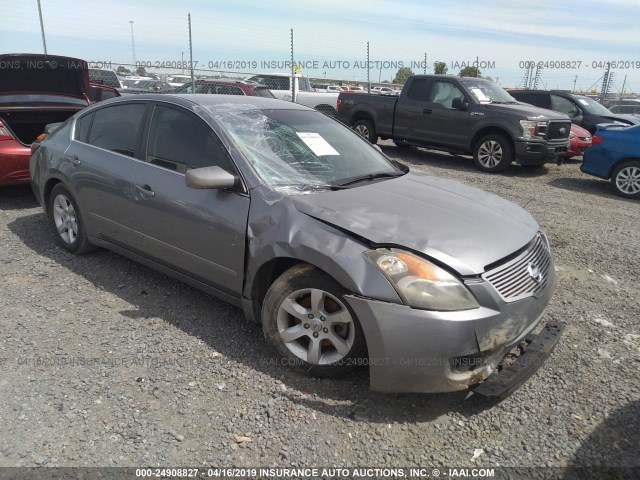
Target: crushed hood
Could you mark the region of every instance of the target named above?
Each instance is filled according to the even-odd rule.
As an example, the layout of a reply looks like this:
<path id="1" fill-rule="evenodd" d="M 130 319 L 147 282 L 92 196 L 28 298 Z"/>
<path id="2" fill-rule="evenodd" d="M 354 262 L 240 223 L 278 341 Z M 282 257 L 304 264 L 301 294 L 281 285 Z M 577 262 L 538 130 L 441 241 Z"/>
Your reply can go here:
<path id="1" fill-rule="evenodd" d="M 0 94 L 13 93 L 35 93 L 56 94 L 84 98 L 89 90 L 88 65 L 84 60 L 68 57 L 37 54 L 6 54 L 0 56 Z"/>
<path id="2" fill-rule="evenodd" d="M 451 267 L 462 275 L 475 275 L 484 272 L 485 267 L 515 252 L 528 244 L 540 228 L 531 215 L 518 206 L 504 199 L 453 181 L 443 179 L 412 171 L 404 176 L 343 190 L 296 196 L 291 197 L 295 206 L 300 212 L 354 234 L 378 245 L 396 245 L 420 252 Z"/>

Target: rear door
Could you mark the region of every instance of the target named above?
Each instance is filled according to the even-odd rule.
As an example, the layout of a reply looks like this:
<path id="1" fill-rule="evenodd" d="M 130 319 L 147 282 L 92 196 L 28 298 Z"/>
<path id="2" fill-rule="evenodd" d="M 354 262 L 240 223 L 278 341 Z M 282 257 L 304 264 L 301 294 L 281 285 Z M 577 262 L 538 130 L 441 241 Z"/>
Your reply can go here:
<path id="1" fill-rule="evenodd" d="M 132 213 L 133 200 L 132 179 L 138 163 L 135 158 L 141 158 L 141 140 L 146 116 L 147 102 L 140 101 L 113 105 L 94 110 L 78 118 L 75 122 L 73 138 L 64 156 L 64 161 L 69 164 L 68 176 L 76 193 L 76 197 L 85 219 L 89 235 L 95 236 L 124 246 L 132 240 L 132 229 L 135 223 Z"/>
<path id="2" fill-rule="evenodd" d="M 429 97 L 432 83 L 432 79 L 426 78 L 413 78 L 408 88 L 406 94 L 401 95 L 397 102 L 394 120 L 393 129 L 394 138 L 401 140 L 427 141 L 425 119 L 432 111 L 430 104 Z"/>
<path id="3" fill-rule="evenodd" d="M 210 166 L 219 166 L 230 172 L 238 174 L 226 150 L 209 125 L 191 111 L 179 106 L 159 102 L 154 105 L 149 122 L 144 161 L 140 162 L 135 172 L 133 183 L 135 198 L 132 214 L 135 219 L 136 240 L 133 247 L 137 252 L 177 271 L 236 296 L 241 294 L 243 278 L 246 228 L 249 209 L 249 196 L 241 187 L 232 190 L 192 189 L 185 185 L 185 173 L 188 169 Z"/>

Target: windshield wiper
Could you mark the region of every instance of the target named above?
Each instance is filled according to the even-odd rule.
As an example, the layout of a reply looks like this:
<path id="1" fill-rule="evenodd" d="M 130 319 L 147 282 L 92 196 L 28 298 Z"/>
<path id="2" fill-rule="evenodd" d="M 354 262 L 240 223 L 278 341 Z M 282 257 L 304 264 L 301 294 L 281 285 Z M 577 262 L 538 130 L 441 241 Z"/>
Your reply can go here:
<path id="1" fill-rule="evenodd" d="M 334 188 L 346 187 L 346 186 L 365 181 L 369 181 L 380 178 L 393 178 L 404 175 L 407 172 L 379 172 L 381 173 L 370 174 L 357 177 L 351 179 L 334 185 Z"/>

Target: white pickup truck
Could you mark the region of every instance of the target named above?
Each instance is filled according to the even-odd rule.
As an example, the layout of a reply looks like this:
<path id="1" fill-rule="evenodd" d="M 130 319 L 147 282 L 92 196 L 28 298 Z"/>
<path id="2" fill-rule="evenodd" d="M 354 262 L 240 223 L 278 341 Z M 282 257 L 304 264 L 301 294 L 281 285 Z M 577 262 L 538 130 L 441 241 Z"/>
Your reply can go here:
<path id="1" fill-rule="evenodd" d="M 308 78 L 298 74 L 293 75 L 286 73 L 266 73 L 250 76 L 245 80 L 256 82 L 268 86 L 275 97 L 283 100 L 292 101 L 292 88 L 291 79 L 295 79 L 296 93 L 296 97 L 295 102 L 318 110 L 332 117 L 336 115 L 336 106 L 339 93 L 335 92 L 322 93 L 313 91 Z"/>

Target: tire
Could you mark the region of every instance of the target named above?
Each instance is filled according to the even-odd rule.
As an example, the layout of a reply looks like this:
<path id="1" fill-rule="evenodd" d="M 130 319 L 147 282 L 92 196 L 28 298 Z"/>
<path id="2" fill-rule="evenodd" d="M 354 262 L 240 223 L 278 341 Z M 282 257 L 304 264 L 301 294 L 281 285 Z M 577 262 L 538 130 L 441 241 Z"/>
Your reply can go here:
<path id="1" fill-rule="evenodd" d="M 359 119 L 352 125 L 352 129 L 361 136 L 373 144 L 377 144 L 377 137 L 374 124 L 371 120 L 365 119 Z"/>
<path id="2" fill-rule="evenodd" d="M 506 170 L 510 165 L 514 159 L 514 149 L 510 140 L 503 135 L 497 134 L 491 134 L 481 138 L 474 147 L 473 155 L 474 163 L 477 169 L 484 172 L 493 173 Z"/>
<path id="3" fill-rule="evenodd" d="M 52 190 L 49 196 L 48 207 L 47 211 L 50 222 L 57 244 L 69 252 L 77 255 L 86 253 L 96 248 L 89 243 L 82 218 L 76 202 L 72 195 L 65 186 L 59 183 Z"/>
<path id="4" fill-rule="evenodd" d="M 617 195 L 627 198 L 640 198 L 640 161 L 635 160 L 621 164 L 615 169 L 611 179 L 611 184 Z"/>
<path id="5" fill-rule="evenodd" d="M 338 377 L 353 370 L 364 363 L 360 360 L 366 358 L 366 345 L 363 332 L 355 315 L 344 299 L 346 290 L 325 273 L 310 265 L 298 265 L 285 272 L 271 285 L 264 299 L 261 317 L 266 340 L 273 345 L 285 363 L 295 370 L 309 375 L 326 378 Z"/>

